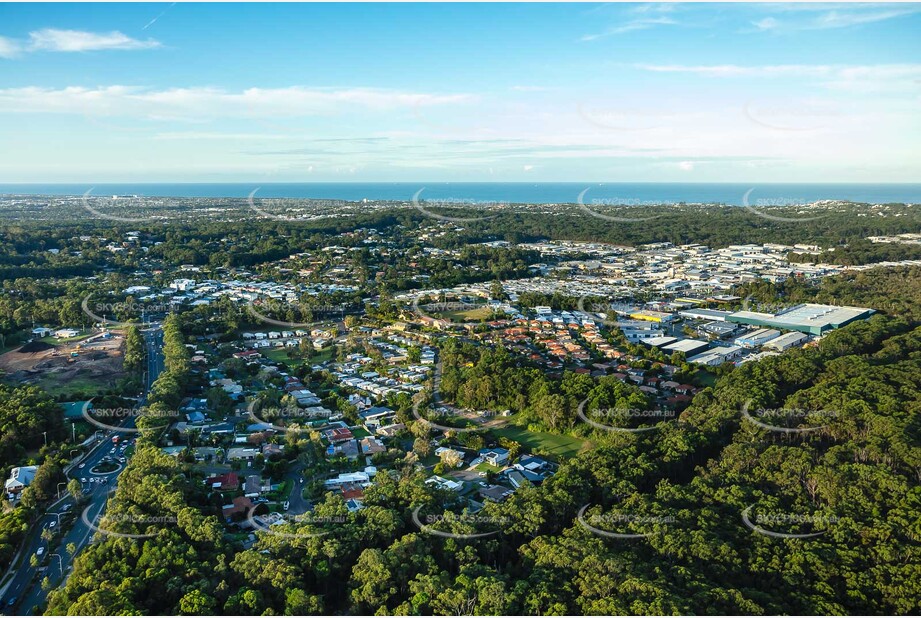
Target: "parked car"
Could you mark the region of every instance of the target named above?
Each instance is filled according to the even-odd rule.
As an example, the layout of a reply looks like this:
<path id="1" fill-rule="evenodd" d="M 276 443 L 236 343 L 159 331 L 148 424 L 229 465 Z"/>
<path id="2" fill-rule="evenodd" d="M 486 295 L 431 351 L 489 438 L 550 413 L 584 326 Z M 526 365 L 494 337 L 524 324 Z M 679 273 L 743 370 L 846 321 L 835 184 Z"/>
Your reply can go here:
<path id="1" fill-rule="evenodd" d="M 286 511 L 290 508 L 290 504 L 289 501 L 285 501 L 283 505 L 284 510 Z"/>
<path id="2" fill-rule="evenodd" d="M 79 464 L 78 468 L 81 469 L 85 468 L 86 464 L 85 462 Z"/>

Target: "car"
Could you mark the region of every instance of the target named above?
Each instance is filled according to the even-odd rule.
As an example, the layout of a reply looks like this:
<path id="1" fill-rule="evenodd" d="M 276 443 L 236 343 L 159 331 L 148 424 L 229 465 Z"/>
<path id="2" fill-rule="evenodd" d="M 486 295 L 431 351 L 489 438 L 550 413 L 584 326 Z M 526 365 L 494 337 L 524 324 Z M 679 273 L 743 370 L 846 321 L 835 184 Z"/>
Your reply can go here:
<path id="1" fill-rule="evenodd" d="M 299 481 L 300 484 L 303 484 L 304 483 L 304 479 L 302 477 Z"/>
<path id="2" fill-rule="evenodd" d="M 81 483 L 87 483 L 88 481 L 88 479 L 84 477 L 83 477 L 80 479 Z"/>
<path id="3" fill-rule="evenodd" d="M 57 521 L 53 521 L 48 525 L 48 529 L 52 529 L 56 527 Z"/>
<path id="4" fill-rule="evenodd" d="M 6 604 L 7 607 L 10 608 L 14 607 L 18 599 L 16 596 L 12 596 L 14 597 L 10 597 Z"/>
<path id="5" fill-rule="evenodd" d="M 85 468 L 86 464 L 85 462 L 79 464 L 78 468 L 81 469 Z"/>
<path id="6" fill-rule="evenodd" d="M 290 503 L 289 501 L 285 501 L 283 505 L 284 510 L 287 511 L 290 507 Z"/>
<path id="7" fill-rule="evenodd" d="M 43 547 L 39 547 L 37 550 L 35 555 L 40 557 L 41 556 L 44 554 L 45 548 Z"/>
<path id="8" fill-rule="evenodd" d="M 61 510 L 62 513 L 65 513 L 70 511 L 70 510 L 73 506 L 73 504 L 66 504 Z"/>

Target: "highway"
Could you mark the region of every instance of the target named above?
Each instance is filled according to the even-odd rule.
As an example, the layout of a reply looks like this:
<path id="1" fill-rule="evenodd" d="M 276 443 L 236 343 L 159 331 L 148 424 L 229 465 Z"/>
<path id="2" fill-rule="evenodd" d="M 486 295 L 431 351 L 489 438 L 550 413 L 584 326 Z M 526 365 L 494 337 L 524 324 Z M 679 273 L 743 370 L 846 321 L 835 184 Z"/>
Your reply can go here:
<path id="1" fill-rule="evenodd" d="M 118 460 L 123 454 L 128 442 L 133 442 L 136 436 L 135 417 L 130 416 L 108 431 L 100 430 L 97 434 L 100 440 L 67 476 L 81 481 L 84 489 L 84 499 L 81 505 L 75 506 L 72 497 L 67 497 L 56 503 L 42 516 L 25 541 L 22 562 L 3 595 L 3 614 L 32 615 L 40 612 L 47 598 L 47 592 L 41 589 L 41 580 L 47 575 L 56 587 L 62 584 L 71 569 L 74 557 L 92 540 L 94 530 L 81 519 L 81 512 L 88 507 L 87 518 L 94 523 L 103 511 L 110 493 L 114 491 L 118 477 L 126 465 Z M 138 407 L 146 405 L 146 395 L 164 367 L 163 347 L 163 334 L 158 326 L 144 332 L 147 361 L 145 376 L 145 391 L 139 401 Z M 55 529 L 63 525 L 60 521 L 65 513 L 63 526 L 71 526 L 61 540 L 60 535 L 53 540 L 54 550 L 41 537 L 41 531 L 55 521 Z M 109 472 L 91 472 L 106 457 L 111 457 L 119 464 L 118 468 Z M 29 564 L 30 557 L 41 547 L 43 548 L 43 567 L 36 569 Z M 70 556 L 65 549 L 70 542 L 76 546 L 75 556 Z M 119 444 L 112 443 L 115 437 L 119 438 Z"/>

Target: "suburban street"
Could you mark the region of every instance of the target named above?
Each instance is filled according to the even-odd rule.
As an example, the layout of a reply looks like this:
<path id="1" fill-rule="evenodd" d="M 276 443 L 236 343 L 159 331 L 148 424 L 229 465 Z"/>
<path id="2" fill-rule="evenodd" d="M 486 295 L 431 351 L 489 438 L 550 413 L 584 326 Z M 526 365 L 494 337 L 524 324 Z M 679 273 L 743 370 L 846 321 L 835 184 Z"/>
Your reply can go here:
<path id="1" fill-rule="evenodd" d="M 106 431 L 100 429 L 97 433 L 98 442 L 68 474 L 68 479 L 79 479 L 84 489 L 84 499 L 80 506 L 76 506 L 72 497 L 68 496 L 56 503 L 42 516 L 25 541 L 22 562 L 4 593 L 3 613 L 7 615 L 33 615 L 47 600 L 47 592 L 41 588 L 41 580 L 47 576 L 56 587 L 61 585 L 70 571 L 74 558 L 92 539 L 94 531 L 80 516 L 85 508 L 89 522 L 96 522 L 104 510 L 108 498 L 115 489 L 118 477 L 126 465 L 119 462 L 117 469 L 107 472 L 92 472 L 107 457 L 117 458 L 123 456 L 127 442 L 135 439 L 135 417 L 130 416 L 117 423 L 118 428 Z M 157 327 L 143 332 L 146 345 L 147 365 L 144 394 L 139 401 L 138 407 L 146 405 L 146 394 L 164 367 L 162 331 Z M 56 528 L 61 526 L 60 515 L 67 513 L 72 522 L 62 539 L 59 535 L 52 541 L 56 550 L 50 549 L 48 543 L 41 538 L 41 532 L 53 522 Z M 43 546 L 44 566 L 37 569 L 29 565 L 29 559 Z M 77 547 L 74 556 L 69 555 L 65 548 L 71 542 Z M 118 444 L 112 441 L 118 437 Z"/>

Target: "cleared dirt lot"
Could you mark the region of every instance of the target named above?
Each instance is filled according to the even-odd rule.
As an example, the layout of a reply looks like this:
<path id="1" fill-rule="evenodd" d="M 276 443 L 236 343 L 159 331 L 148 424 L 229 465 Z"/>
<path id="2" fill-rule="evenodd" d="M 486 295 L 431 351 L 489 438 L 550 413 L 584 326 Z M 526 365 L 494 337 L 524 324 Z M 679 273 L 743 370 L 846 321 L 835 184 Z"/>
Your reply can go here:
<path id="1" fill-rule="evenodd" d="M 79 390 L 90 390 L 114 386 L 125 374 L 123 368 L 123 338 L 118 334 L 106 339 L 94 335 L 80 340 L 56 345 L 39 339 L 21 347 L 0 355 L 0 369 L 3 381 L 12 384 L 33 384 L 41 387 L 53 395 L 57 395 Z"/>

